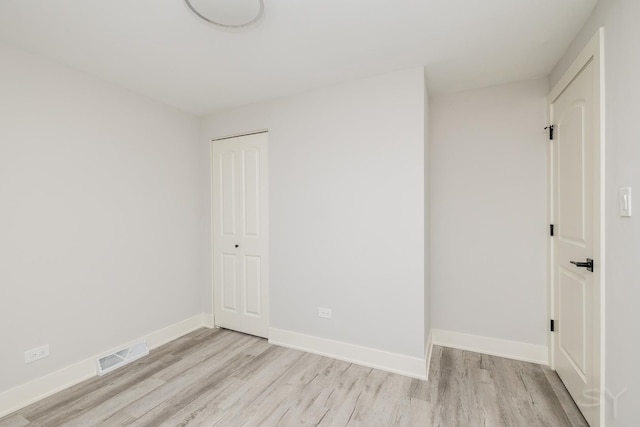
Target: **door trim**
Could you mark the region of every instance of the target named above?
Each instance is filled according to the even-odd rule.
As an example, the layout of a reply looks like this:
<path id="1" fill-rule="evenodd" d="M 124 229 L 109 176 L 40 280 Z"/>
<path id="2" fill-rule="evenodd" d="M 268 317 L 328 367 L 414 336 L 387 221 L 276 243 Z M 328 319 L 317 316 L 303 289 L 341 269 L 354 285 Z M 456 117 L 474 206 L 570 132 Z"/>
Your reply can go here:
<path id="1" fill-rule="evenodd" d="M 605 123 L 604 96 L 605 92 L 604 67 L 604 29 L 600 28 L 592 38 L 548 95 L 547 100 L 549 120 L 550 125 L 553 114 L 552 107 L 555 101 L 589 63 L 593 63 L 599 86 L 594 93 L 594 99 L 599 108 L 596 109 L 594 124 L 598 129 L 595 133 L 594 140 L 599 158 L 599 167 L 594 168 L 594 174 L 596 209 L 594 209 L 594 223 L 599 225 L 598 241 L 594 245 L 594 257 L 597 261 L 597 267 L 593 277 L 594 285 L 599 291 L 600 302 L 599 307 L 599 322 L 594 322 L 594 337 L 599 354 L 594 355 L 595 362 L 598 367 L 597 371 L 599 376 L 596 380 L 599 390 L 595 399 L 596 393 L 585 398 L 598 405 L 598 412 L 599 423 L 602 427 L 605 423 L 605 329 L 605 212 L 604 208 L 605 154 Z M 548 266 L 547 270 L 548 280 L 547 294 L 548 298 L 547 310 L 549 319 L 553 319 L 555 311 L 554 254 L 554 244 L 553 237 L 548 237 Z M 548 224 L 554 224 L 554 206 L 553 202 L 555 177 L 553 163 L 553 144 L 549 144 L 547 159 L 548 191 Z M 555 370 L 555 348 L 553 332 L 548 331 L 549 360 L 551 368 Z"/>
<path id="2" fill-rule="evenodd" d="M 244 133 L 236 134 L 225 136 L 214 138 L 209 141 L 212 143 L 223 140 L 236 138 L 239 137 L 248 136 L 263 133 L 268 133 L 268 129 L 262 129 L 264 130 L 260 130 Z"/>

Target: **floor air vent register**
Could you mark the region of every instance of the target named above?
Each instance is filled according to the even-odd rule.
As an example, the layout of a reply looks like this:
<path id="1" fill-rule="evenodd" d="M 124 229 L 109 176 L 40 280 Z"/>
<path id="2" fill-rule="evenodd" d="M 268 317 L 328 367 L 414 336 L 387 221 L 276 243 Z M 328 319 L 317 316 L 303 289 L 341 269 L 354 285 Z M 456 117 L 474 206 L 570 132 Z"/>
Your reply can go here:
<path id="1" fill-rule="evenodd" d="M 136 343 L 131 346 L 111 354 L 102 357 L 97 360 L 97 365 L 98 375 L 100 376 L 119 368 L 145 356 L 149 354 L 149 350 L 146 341 L 141 341 L 143 342 Z"/>

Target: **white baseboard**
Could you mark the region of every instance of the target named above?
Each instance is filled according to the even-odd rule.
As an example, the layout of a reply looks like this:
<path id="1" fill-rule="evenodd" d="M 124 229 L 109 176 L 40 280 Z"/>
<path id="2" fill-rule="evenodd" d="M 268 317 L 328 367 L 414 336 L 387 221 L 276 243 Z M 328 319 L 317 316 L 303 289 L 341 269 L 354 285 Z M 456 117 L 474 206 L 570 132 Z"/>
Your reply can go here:
<path id="1" fill-rule="evenodd" d="M 433 331 L 430 330 L 426 345 L 425 351 L 426 371 L 426 380 L 428 381 L 430 369 L 431 360 L 432 356 L 433 344 Z"/>
<path id="2" fill-rule="evenodd" d="M 153 332 L 143 337 L 145 338 L 150 349 L 153 349 L 165 344 L 189 333 L 195 330 L 206 326 L 207 318 L 206 314 L 200 314 Z M 109 351 L 104 354 L 109 354 L 112 352 Z"/>
<path id="3" fill-rule="evenodd" d="M 203 326 L 207 328 L 212 329 L 216 327 L 214 322 L 214 318 L 212 314 L 206 314 L 204 313 L 201 315 L 203 319 Z"/>
<path id="4" fill-rule="evenodd" d="M 269 328 L 269 343 L 285 347 L 303 351 L 382 370 L 407 376 L 423 380 L 427 380 L 426 359 L 404 355 L 323 338 L 275 328 Z"/>
<path id="5" fill-rule="evenodd" d="M 511 359 L 548 365 L 548 350 L 547 346 L 536 345 L 520 342 L 500 339 L 445 330 L 433 329 L 431 330 L 433 344 L 436 345 L 470 351 L 507 358 Z"/>
<path id="6" fill-rule="evenodd" d="M 42 399 L 97 375 L 96 366 L 97 359 L 126 347 L 135 342 L 146 340 L 150 349 L 156 348 L 197 329 L 203 327 L 209 327 L 211 315 L 199 314 L 126 343 L 105 351 L 37 379 L 0 393 L 0 418 Z"/>

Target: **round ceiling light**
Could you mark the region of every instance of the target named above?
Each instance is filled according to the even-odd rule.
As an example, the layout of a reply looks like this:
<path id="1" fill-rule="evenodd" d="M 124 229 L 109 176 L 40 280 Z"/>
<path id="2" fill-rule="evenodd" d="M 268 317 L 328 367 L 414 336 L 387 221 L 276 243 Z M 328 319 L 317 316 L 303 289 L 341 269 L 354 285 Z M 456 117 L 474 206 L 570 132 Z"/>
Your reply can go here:
<path id="1" fill-rule="evenodd" d="M 227 28 L 240 28 L 250 26 L 259 20 L 263 14 L 264 8 L 263 0 L 184 0 L 188 7 L 200 18 L 210 23 Z"/>

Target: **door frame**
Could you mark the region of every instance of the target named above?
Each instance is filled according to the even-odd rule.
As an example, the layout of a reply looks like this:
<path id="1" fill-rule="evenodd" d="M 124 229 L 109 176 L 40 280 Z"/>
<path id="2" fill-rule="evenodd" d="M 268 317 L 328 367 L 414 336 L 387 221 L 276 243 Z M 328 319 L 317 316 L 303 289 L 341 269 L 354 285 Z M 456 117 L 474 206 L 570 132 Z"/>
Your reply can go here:
<path id="1" fill-rule="evenodd" d="M 594 250 L 594 258 L 596 265 L 593 277 L 593 284 L 600 299 L 599 307 L 593 307 L 599 316 L 599 321 L 594 322 L 594 338 L 598 352 L 594 357 L 599 377 L 596 381 L 599 389 L 589 396 L 585 396 L 599 411 L 598 417 L 600 426 L 605 424 L 605 287 L 605 131 L 605 122 L 604 97 L 605 93 L 604 66 L 604 28 L 599 29 L 547 96 L 548 116 L 548 123 L 553 124 L 553 103 L 573 81 L 586 65 L 591 62 L 594 67 L 595 77 L 600 86 L 594 91 L 594 101 L 599 108 L 594 109 L 594 125 L 596 129 L 594 136 L 595 154 L 600 157 L 594 170 L 594 198 L 595 202 L 594 222 L 598 227 Z M 547 290 L 548 302 L 547 307 L 548 319 L 554 319 L 555 308 L 555 279 L 554 237 L 548 237 L 548 283 Z M 556 179 L 554 164 L 554 141 L 550 141 L 547 157 L 548 195 L 548 224 L 554 224 L 554 187 Z M 553 331 L 548 331 L 549 365 L 555 370 L 555 347 Z"/>
<path id="2" fill-rule="evenodd" d="M 214 175 L 215 171 L 214 164 L 214 144 L 219 141 L 229 139 L 263 133 L 269 133 L 269 129 L 264 129 L 258 130 L 228 135 L 211 138 L 209 142 L 209 166 L 210 178 L 209 182 L 210 216 L 210 254 L 209 258 L 210 266 L 210 271 L 211 313 L 210 322 L 207 326 L 213 328 L 217 328 L 215 320 L 216 315 L 215 310 L 215 279 L 214 262 L 213 258 L 214 254 L 214 196 Z M 267 223 L 269 216 L 269 207 L 268 205 L 266 210 L 267 218 Z M 266 162 L 269 162 L 268 157 Z"/>

